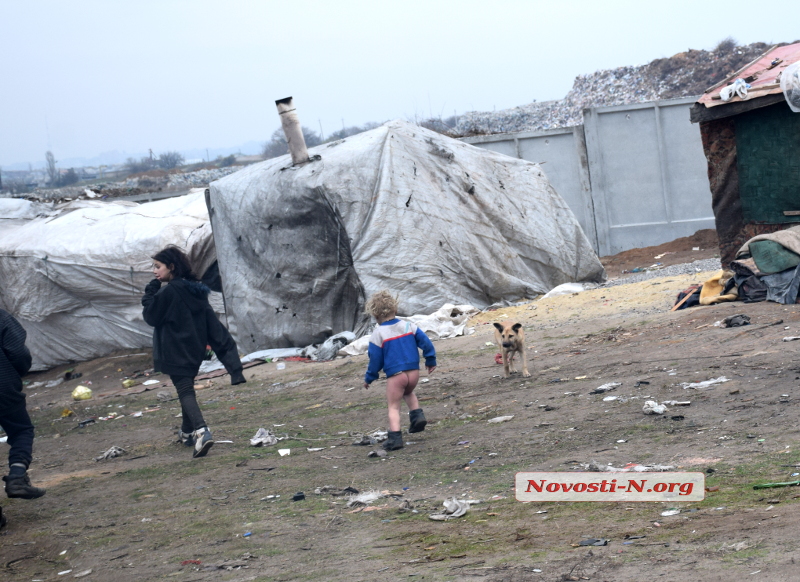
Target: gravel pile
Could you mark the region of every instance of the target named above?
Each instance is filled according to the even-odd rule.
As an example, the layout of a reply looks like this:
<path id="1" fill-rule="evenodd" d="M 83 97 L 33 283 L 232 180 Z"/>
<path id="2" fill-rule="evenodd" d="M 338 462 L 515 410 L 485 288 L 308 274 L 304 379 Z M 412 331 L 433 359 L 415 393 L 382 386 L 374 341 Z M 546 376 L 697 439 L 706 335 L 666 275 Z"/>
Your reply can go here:
<path id="1" fill-rule="evenodd" d="M 715 271 L 721 269 L 720 258 L 713 258 L 664 267 L 660 269 L 627 275 L 626 277 L 612 280 L 602 285 L 602 287 L 610 287 L 634 283 L 660 277 L 693 274 L 702 272 Z"/>
<path id="2" fill-rule="evenodd" d="M 532 103 L 496 112 L 469 112 L 459 116 L 454 133 L 462 136 L 471 135 L 543 130 L 583 124 L 583 110 L 587 108 L 629 104 L 699 95 L 708 88 L 729 76 L 767 50 L 770 46 L 762 42 L 739 47 L 726 47 L 717 51 L 691 50 L 639 66 L 627 66 L 578 76 L 570 90 L 563 100 Z"/>

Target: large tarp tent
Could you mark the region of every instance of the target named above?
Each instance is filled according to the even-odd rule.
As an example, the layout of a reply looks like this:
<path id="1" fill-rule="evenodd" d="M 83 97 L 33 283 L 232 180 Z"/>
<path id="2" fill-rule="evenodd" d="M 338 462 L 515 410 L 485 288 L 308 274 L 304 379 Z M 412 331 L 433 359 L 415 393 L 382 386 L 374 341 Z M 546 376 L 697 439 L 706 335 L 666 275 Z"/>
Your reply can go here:
<path id="1" fill-rule="evenodd" d="M 27 344 L 33 355 L 33 369 L 42 370 L 71 361 L 84 361 L 119 349 L 148 347 L 152 341 L 152 329 L 143 321 L 140 300 L 145 286 L 151 279 L 152 255 L 166 245 L 175 244 L 187 250 L 196 271 L 201 275 L 216 259 L 214 247 L 203 190 L 188 195 L 140 205 L 130 202 L 75 201 L 64 206 L 48 207 L 22 207 L 18 201 L 0 204 L 0 214 L 14 224 L 0 229 L 0 307 L 12 313 L 28 332 Z"/>
<path id="2" fill-rule="evenodd" d="M 604 280 L 604 269 L 568 206 L 552 188 L 539 165 L 484 150 L 402 121 L 393 121 L 373 130 L 310 150 L 310 156 L 320 158 L 293 168 L 288 155 L 256 164 L 210 184 L 209 207 L 230 327 L 242 351 L 316 343 L 342 330 L 359 331 L 366 322 L 363 312 L 364 297 L 385 287 L 400 295 L 400 314 L 431 313 L 446 303 L 486 306 L 499 300 L 531 297 L 566 282 Z"/>

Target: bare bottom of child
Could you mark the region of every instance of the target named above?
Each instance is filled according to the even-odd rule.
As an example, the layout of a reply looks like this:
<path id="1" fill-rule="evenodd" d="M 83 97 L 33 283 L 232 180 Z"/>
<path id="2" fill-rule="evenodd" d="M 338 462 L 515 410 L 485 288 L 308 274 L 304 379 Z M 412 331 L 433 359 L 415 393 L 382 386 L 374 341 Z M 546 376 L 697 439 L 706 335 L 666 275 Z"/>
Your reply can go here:
<path id="1" fill-rule="evenodd" d="M 416 395 L 413 392 L 419 381 L 419 370 L 408 370 L 396 374 L 388 378 L 386 391 L 388 404 L 389 430 L 393 432 L 400 431 L 400 413 L 401 403 L 404 399 L 410 411 L 420 409 L 419 402 Z"/>

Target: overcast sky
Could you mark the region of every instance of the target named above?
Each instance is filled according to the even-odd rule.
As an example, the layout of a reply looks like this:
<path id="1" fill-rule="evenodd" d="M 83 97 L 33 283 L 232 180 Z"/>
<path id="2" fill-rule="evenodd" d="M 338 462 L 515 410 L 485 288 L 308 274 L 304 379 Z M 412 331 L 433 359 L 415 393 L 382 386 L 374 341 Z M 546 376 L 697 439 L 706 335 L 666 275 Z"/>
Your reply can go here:
<path id="1" fill-rule="evenodd" d="M 564 97 L 577 75 L 625 65 L 639 65 L 689 49 L 711 49 L 727 35 L 742 43 L 791 41 L 800 36 L 800 1 L 772 1 L 760 7 L 752 2 L 643 1 L 495 0 L 355 1 L 113 0 L 0 0 L 0 167 L 19 162 L 42 162 L 48 148 L 61 160 L 117 150 L 133 154 L 202 148 L 219 148 L 266 141 L 279 124 L 274 100 L 293 95 L 303 125 L 327 134 L 342 127 L 397 118 L 410 119 L 508 107 Z"/>

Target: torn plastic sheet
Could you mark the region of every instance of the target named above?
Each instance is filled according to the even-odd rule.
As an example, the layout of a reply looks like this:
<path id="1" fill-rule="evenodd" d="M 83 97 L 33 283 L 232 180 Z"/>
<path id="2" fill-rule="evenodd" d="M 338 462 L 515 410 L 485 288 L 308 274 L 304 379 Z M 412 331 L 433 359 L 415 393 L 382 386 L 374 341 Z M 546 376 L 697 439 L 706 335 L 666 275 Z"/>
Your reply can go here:
<path id="1" fill-rule="evenodd" d="M 553 189 L 539 165 L 466 144 L 410 123 L 398 120 L 346 139 L 312 148 L 308 153 L 316 160 L 292 167 L 288 155 L 249 166 L 210 184 L 209 202 L 230 330 L 243 350 L 316 344 L 346 329 L 363 336 L 369 321 L 363 314 L 366 297 L 386 287 L 400 298 L 399 314 L 429 313 L 448 301 L 484 307 L 499 300 L 532 298 L 566 282 L 603 281 L 605 271 L 568 205 Z"/>
<path id="2" fill-rule="evenodd" d="M 143 321 L 141 301 L 145 285 L 152 279 L 152 254 L 171 243 L 186 250 L 196 272 L 201 275 L 217 259 L 203 189 L 187 195 L 144 204 L 122 201 L 81 200 L 55 206 L 52 212 L 31 206 L 22 210 L 39 216 L 16 226 L 8 227 L 0 220 L 0 306 L 19 320 L 27 332 L 27 345 L 33 356 L 33 371 L 45 370 L 70 361 L 86 361 L 122 349 L 136 349 L 152 346 L 152 328 Z"/>

